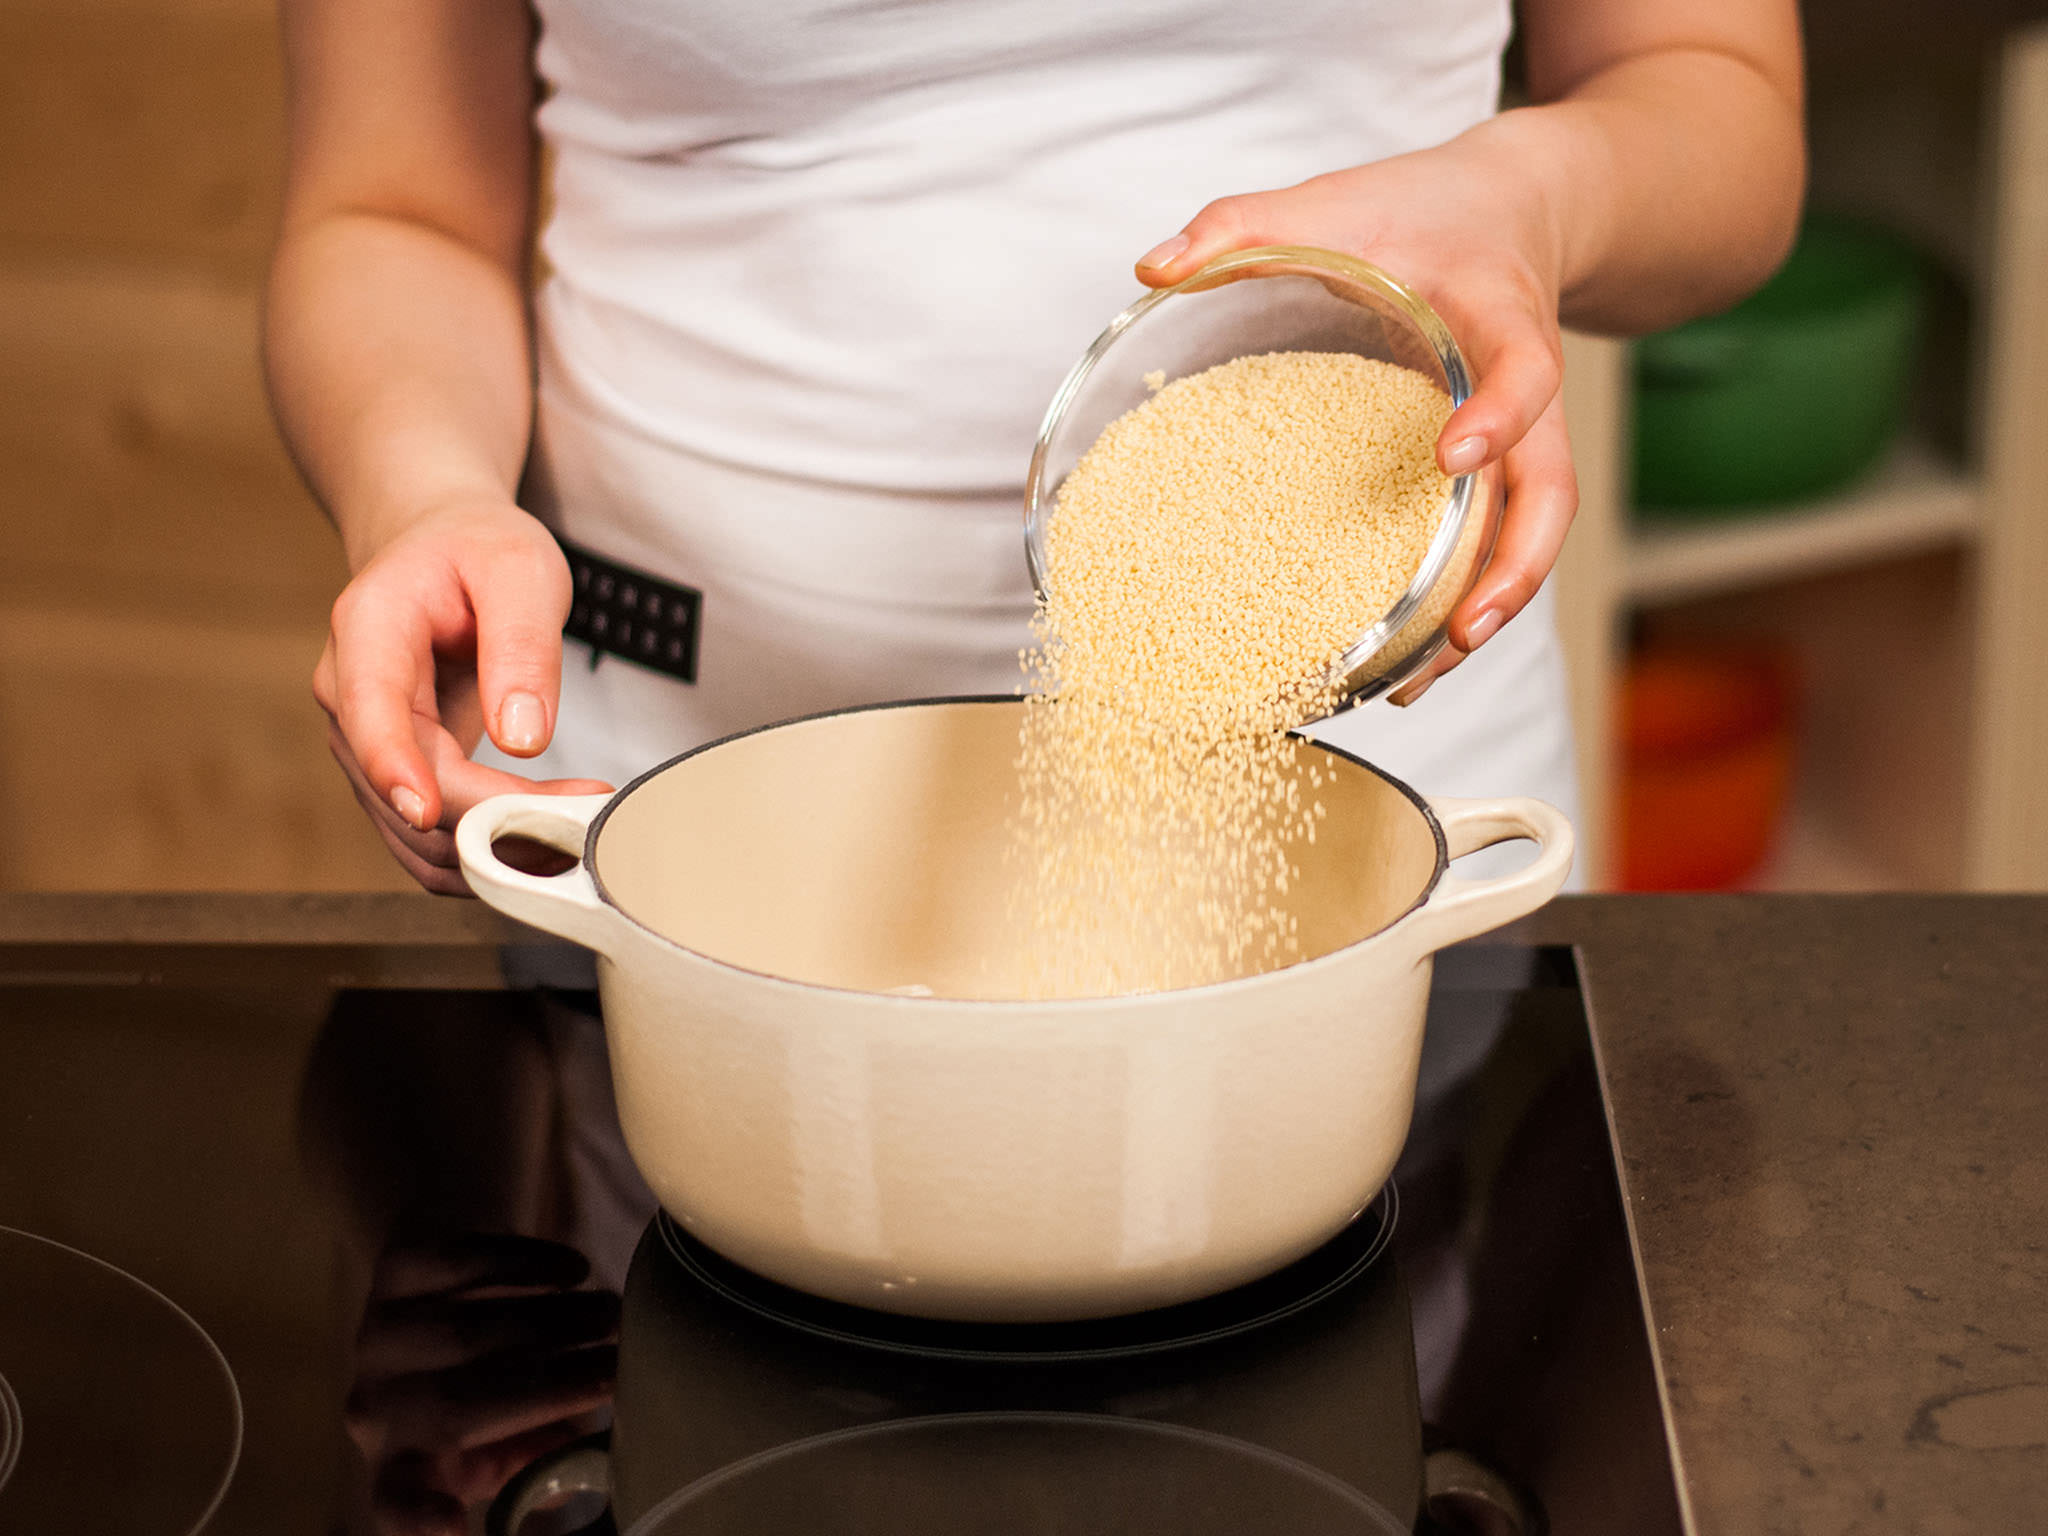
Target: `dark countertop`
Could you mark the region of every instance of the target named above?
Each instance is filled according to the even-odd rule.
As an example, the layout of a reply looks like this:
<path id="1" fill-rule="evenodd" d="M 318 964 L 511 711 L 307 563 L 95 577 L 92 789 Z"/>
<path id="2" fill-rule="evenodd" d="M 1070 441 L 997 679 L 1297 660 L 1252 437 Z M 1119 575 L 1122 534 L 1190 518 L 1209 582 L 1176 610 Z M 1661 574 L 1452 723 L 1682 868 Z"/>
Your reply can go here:
<path id="1" fill-rule="evenodd" d="M 1853 896 L 1567 897 L 1498 937 L 1579 947 L 1675 1443 L 1696 1532 L 2014 1532 L 2040 1528 L 2048 1505 L 2048 897 Z M 138 982 L 217 978 L 225 958 L 249 981 L 315 964 L 337 983 L 470 987 L 496 984 L 506 943 L 543 962 L 555 945 L 474 905 L 422 897 L 0 896 L 0 977 L 116 976 Z"/>
<path id="2" fill-rule="evenodd" d="M 1515 932 L 1578 944 L 1686 1490 L 1699 1532 L 2015 1532 L 2044 1528 L 2048 1506 L 2048 897 L 1756 897 L 1562 900 Z"/>

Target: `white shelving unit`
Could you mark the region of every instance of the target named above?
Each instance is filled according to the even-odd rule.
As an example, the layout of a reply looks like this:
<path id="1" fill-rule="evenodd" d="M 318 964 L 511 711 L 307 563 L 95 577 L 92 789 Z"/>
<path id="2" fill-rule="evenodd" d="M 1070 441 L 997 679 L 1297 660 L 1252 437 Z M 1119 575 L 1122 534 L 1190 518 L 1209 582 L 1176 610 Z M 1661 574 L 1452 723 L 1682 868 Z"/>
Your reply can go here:
<path id="1" fill-rule="evenodd" d="M 1900 445 L 1869 479 L 1843 494 L 1788 510 L 1733 511 L 1681 518 L 1646 512 L 1637 515 L 1625 545 L 1623 593 L 1636 606 L 1668 603 L 1831 571 L 1973 540 L 1980 525 L 1982 497 L 1975 477 L 1942 461 L 1924 446 L 1910 442 Z"/>
<path id="2" fill-rule="evenodd" d="M 1845 842 L 1837 833 L 1809 818 L 1794 815 L 1789 821 L 1776 849 L 1748 888 L 1759 890 L 1813 890 L 1848 893 L 1881 891 L 1898 887 L 1897 874 L 1864 849 Z"/>
<path id="3" fill-rule="evenodd" d="M 1626 502 L 1628 359 L 1623 344 L 1568 336 L 1566 399 L 1581 479 L 1581 514 L 1557 575 L 1584 780 L 1586 868 L 1594 885 L 1611 883 L 1612 702 L 1632 620 L 1660 624 L 1722 613 L 1810 645 L 1832 671 L 1816 689 L 1798 801 L 1780 847 L 1758 882 L 1773 888 L 1859 890 L 1905 887 L 2048 888 L 2048 26 L 2031 26 L 2008 37 L 1986 80 L 1976 175 L 1981 218 L 1970 273 L 1978 320 L 1971 341 L 1971 464 L 1967 469 L 1909 441 L 1849 492 L 1802 507 L 1669 521 L 1632 516 Z"/>

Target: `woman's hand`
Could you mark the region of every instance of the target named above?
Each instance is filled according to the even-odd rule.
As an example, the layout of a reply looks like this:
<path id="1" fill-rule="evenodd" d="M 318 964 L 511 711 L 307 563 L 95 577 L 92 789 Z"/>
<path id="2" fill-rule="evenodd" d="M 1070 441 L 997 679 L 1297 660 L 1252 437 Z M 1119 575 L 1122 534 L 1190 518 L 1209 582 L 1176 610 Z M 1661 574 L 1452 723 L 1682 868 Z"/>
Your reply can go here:
<path id="1" fill-rule="evenodd" d="M 1531 106 L 1501 113 L 1439 147 L 1324 176 L 1281 190 L 1219 200 L 1138 263 L 1139 278 L 1157 287 L 1181 281 L 1218 254 L 1264 244 L 1311 244 L 1361 256 L 1416 288 L 1446 320 L 1477 372 L 1475 392 L 1451 417 L 1437 445 L 1438 464 L 1449 474 L 1499 461 L 1507 485 L 1506 509 L 1493 556 L 1449 621 L 1451 644 L 1425 677 L 1394 695 L 1405 703 L 1498 630 L 1532 598 L 1555 561 L 1577 506 L 1576 486 L 1560 402 L 1559 304 L 1573 324 L 1626 333 L 1657 329 L 1735 302 L 1781 261 L 1794 236 L 1805 176 L 1799 12 L 1791 0 L 1524 0 L 1517 6 Z"/>
<path id="2" fill-rule="evenodd" d="M 554 1242 L 508 1234 L 474 1233 L 388 1248 L 378 1261 L 354 1350 L 354 1373 L 345 1408 L 345 1428 L 364 1459 L 376 1529 L 401 1536 L 461 1536 L 471 1528 L 471 1512 L 493 1498 L 517 1472 L 590 1430 L 592 1413 L 608 1405 L 613 1395 L 620 1299 L 614 1292 L 584 1288 L 590 1265 L 578 1251 Z"/>
<path id="3" fill-rule="evenodd" d="M 468 894 L 454 852 L 453 829 L 462 814 L 485 797 L 508 792 L 598 793 L 612 786 L 589 780 L 531 781 L 469 761 L 485 732 L 505 753 L 526 758 L 542 751 L 552 737 L 559 700 L 562 626 L 572 598 L 566 561 L 546 528 L 511 503 L 482 500 L 438 507 L 413 520 L 365 564 L 334 605 L 330 635 L 313 680 L 314 695 L 330 719 L 329 744 L 365 809 L 401 864 L 430 892 Z"/>
<path id="4" fill-rule="evenodd" d="M 1362 257 L 1411 285 L 1443 316 L 1477 374 L 1474 393 L 1450 418 L 1437 443 L 1438 463 L 1447 474 L 1461 474 L 1499 460 L 1507 489 L 1506 508 L 1493 555 L 1449 620 L 1450 643 L 1424 676 L 1392 697 L 1405 705 L 1500 629 L 1533 598 L 1557 557 L 1577 507 L 1577 488 L 1560 399 L 1560 240 L 1527 168 L 1518 166 L 1506 119 L 1497 119 L 1445 146 L 1327 175 L 1282 190 L 1224 198 L 1205 207 L 1184 229 L 1137 263 L 1139 279 L 1155 287 L 1179 282 L 1216 256 L 1270 243 L 1317 246 Z"/>
<path id="5" fill-rule="evenodd" d="M 282 432 L 311 489 L 337 525 L 356 575 L 338 601 L 313 690 L 331 720 L 330 743 L 362 802 L 402 865 L 431 891 L 463 893 L 450 835 L 460 814 L 486 795 L 513 790 L 596 791 L 596 783 L 532 784 L 467 760 L 485 730 L 507 752 L 530 757 L 551 738 L 559 687 L 561 623 L 570 602 L 567 565 L 547 533 L 512 501 L 529 448 L 534 409 L 528 315 L 533 203 L 533 19 L 527 6 L 487 0 L 365 5 L 348 0 L 289 0 L 280 10 L 290 109 L 285 209 L 264 306 L 265 370 Z"/>

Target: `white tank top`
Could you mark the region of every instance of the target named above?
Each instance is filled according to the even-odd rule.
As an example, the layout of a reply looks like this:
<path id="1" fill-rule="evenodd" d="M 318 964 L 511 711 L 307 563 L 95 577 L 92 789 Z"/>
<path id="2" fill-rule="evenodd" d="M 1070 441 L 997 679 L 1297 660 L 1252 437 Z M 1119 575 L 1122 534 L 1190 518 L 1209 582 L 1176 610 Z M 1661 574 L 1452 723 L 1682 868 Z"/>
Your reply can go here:
<path id="1" fill-rule="evenodd" d="M 550 91 L 538 119 L 556 158 L 541 315 L 563 366 L 590 401 L 658 441 L 742 467 L 887 490 L 991 490 L 1018 485 L 1035 425 L 1061 375 L 1103 324 L 1137 292 L 1131 263 L 1211 200 L 1442 142 L 1495 110 L 1508 0 L 539 0 L 539 69 Z"/>
<path id="2" fill-rule="evenodd" d="M 537 298 L 539 401 L 530 504 L 571 538 L 704 591 L 698 681 L 691 686 L 571 647 L 556 747 L 525 771 L 625 779 L 705 739 L 800 713 L 892 698 L 1014 690 L 1030 601 L 1021 536 L 1021 481 L 1037 423 L 1061 376 L 1105 322 L 1139 293 L 1131 263 L 1212 200 L 1443 142 L 1495 110 L 1508 0 L 537 0 L 542 131 L 553 152 L 552 211 L 542 239 L 550 271 Z M 1570 750 L 1548 604 L 1542 601 L 1408 716 L 1370 705 L 1329 732 L 1433 793 L 1532 792 L 1570 805 Z"/>

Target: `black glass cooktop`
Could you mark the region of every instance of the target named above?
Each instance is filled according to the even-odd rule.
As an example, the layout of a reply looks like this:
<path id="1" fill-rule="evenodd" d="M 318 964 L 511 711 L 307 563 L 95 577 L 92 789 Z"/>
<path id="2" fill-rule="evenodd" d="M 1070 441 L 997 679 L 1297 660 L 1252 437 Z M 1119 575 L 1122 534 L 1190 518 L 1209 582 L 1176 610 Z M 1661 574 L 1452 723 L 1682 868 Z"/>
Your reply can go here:
<path id="1" fill-rule="evenodd" d="M 1326 1248 L 1239 1291 L 1132 1319 L 1003 1327 L 888 1319 L 787 1291 L 739 1269 L 659 1215 L 618 1140 L 594 996 L 572 989 L 336 991 L 315 961 L 89 968 L 65 977 L 0 967 L 0 1530 L 91 1532 L 752 1532 L 1207 1536 L 1213 1532 L 1680 1532 L 1678 1502 L 1585 1015 L 1569 952 L 1473 945 L 1440 956 L 1415 1127 L 1392 1185 Z"/>

